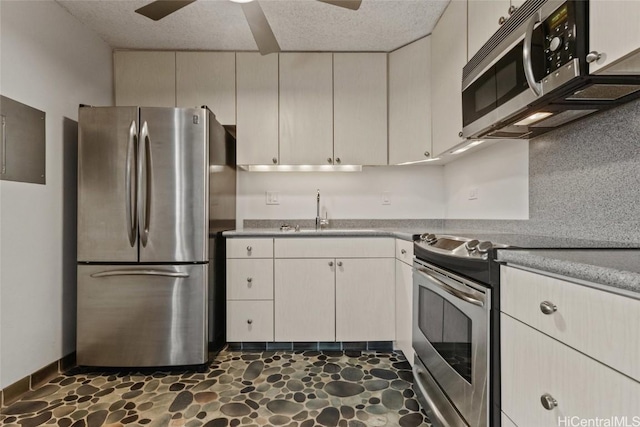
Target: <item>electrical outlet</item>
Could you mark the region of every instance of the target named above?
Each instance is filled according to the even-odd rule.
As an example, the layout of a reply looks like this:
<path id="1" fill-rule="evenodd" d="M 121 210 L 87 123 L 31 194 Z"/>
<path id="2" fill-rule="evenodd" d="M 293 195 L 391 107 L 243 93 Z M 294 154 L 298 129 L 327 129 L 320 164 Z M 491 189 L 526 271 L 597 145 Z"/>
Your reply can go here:
<path id="1" fill-rule="evenodd" d="M 390 192 L 386 191 L 385 191 L 383 192 L 382 193 L 382 205 L 391 205 L 391 203 Z"/>
<path id="2" fill-rule="evenodd" d="M 476 187 L 472 187 L 471 189 L 470 187 L 468 199 L 470 200 L 474 200 L 478 199 L 478 188 Z"/>
<path id="3" fill-rule="evenodd" d="M 266 194 L 266 205 L 279 205 L 280 203 L 279 192 L 273 191 L 267 191 Z"/>

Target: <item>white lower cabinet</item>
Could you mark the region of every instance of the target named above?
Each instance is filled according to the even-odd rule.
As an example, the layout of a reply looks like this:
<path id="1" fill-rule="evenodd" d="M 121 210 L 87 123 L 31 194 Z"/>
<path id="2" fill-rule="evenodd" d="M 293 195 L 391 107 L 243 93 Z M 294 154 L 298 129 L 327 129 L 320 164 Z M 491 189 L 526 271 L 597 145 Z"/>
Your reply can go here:
<path id="1" fill-rule="evenodd" d="M 335 341 L 335 265 L 333 260 L 325 259 L 275 259 L 275 341 L 296 341 L 300 342 L 325 341 Z"/>
<path id="2" fill-rule="evenodd" d="M 413 282 L 412 271 L 412 266 L 396 259 L 395 261 L 396 267 L 396 296 L 395 300 L 396 306 L 396 338 L 395 347 L 403 352 L 408 362 L 413 366 L 414 352 L 412 345 L 412 314 L 413 310 L 412 297 Z"/>
<path id="3" fill-rule="evenodd" d="M 273 259 L 229 259 L 227 262 L 227 299 L 232 300 L 273 300 Z"/>
<path id="4" fill-rule="evenodd" d="M 274 332 L 273 239 L 269 238 L 240 238 L 236 239 L 228 239 L 226 243 L 227 253 L 226 268 L 227 342 L 265 342 L 274 340 Z"/>
<path id="5" fill-rule="evenodd" d="M 239 300 L 227 300 L 227 341 L 232 342 L 258 342 L 273 341 L 274 335 L 274 312 L 273 301 Z"/>
<path id="6" fill-rule="evenodd" d="M 640 415 L 640 384 L 583 354 L 541 333 L 527 325 L 502 313 L 501 317 L 502 377 L 502 410 L 518 427 L 537 427 L 588 424 L 570 424 L 572 417 L 581 420 L 607 419 L 627 417 L 629 422 Z M 550 401 L 545 408 L 544 398 Z"/>
<path id="7" fill-rule="evenodd" d="M 503 412 L 503 426 L 531 427 L 593 425 L 640 425 L 640 388 L 637 365 L 640 354 L 638 335 L 638 319 L 640 300 L 610 293 L 582 284 L 572 283 L 570 278 L 562 279 L 507 266 L 501 266 L 501 408 Z"/>
<path id="8" fill-rule="evenodd" d="M 366 341 L 394 341 L 396 337 L 396 294 L 395 241 L 390 238 L 278 238 L 274 239 L 236 238 L 227 240 L 227 338 L 228 342 L 249 341 L 303 342 Z M 410 336 L 405 340 L 410 349 Z"/>
<path id="9" fill-rule="evenodd" d="M 335 297 L 336 313 L 336 341 L 392 341 L 395 337 L 395 315 L 394 266 L 395 260 L 391 258 L 377 259 L 336 259 Z"/>
<path id="10" fill-rule="evenodd" d="M 399 239 L 396 239 L 395 282 L 395 323 L 396 329 L 395 348 L 401 350 L 410 364 L 413 365 L 414 360 L 414 351 L 412 345 L 412 338 L 413 286 L 413 272 L 412 267 L 414 251 L 413 250 L 413 242 Z"/>
<path id="11" fill-rule="evenodd" d="M 640 301 L 627 297 L 606 292 L 544 275 L 503 266 L 501 270 L 502 281 L 508 285 L 501 288 L 501 311 L 560 341 L 633 378 L 640 382 Z M 548 308 L 545 313 L 541 308 Z"/>

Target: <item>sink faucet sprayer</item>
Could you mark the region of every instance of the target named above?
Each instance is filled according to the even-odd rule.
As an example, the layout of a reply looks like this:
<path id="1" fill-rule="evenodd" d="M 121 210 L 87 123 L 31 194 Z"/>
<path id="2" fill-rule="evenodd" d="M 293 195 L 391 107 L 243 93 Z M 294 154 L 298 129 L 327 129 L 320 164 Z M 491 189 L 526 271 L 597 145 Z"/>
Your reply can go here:
<path id="1" fill-rule="evenodd" d="M 315 224 L 316 228 L 316 230 L 322 229 L 322 227 L 326 226 L 329 224 L 329 220 L 325 217 L 326 218 L 322 218 L 320 215 L 320 191 L 318 188 L 317 193 L 317 199 L 316 197 L 317 205 L 317 212 Z M 326 213 L 325 211 L 325 215 L 326 217 Z"/>

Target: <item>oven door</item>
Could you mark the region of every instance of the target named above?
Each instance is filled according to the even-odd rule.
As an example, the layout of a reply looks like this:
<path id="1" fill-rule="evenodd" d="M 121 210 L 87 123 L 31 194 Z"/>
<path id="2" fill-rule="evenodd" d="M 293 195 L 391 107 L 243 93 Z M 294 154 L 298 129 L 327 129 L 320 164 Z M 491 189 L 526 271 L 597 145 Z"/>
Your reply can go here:
<path id="1" fill-rule="evenodd" d="M 414 283 L 413 300 L 414 307 L 413 330 L 413 346 L 418 357 L 430 375 L 467 424 L 476 427 L 488 427 L 489 318 L 491 290 L 428 264 L 415 260 L 413 278 Z M 428 394 L 430 387 L 423 387 Z M 427 396 L 426 401 L 435 401 Z"/>

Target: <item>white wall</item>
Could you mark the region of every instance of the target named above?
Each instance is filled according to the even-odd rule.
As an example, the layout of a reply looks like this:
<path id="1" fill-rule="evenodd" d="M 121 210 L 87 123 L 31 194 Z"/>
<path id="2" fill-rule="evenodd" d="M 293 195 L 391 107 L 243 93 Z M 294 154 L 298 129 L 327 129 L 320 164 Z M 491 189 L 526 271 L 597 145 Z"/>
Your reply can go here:
<path id="1" fill-rule="evenodd" d="M 362 172 L 325 173 L 319 172 L 297 172 L 265 173 L 240 171 L 238 175 L 238 189 L 237 212 L 238 225 L 242 226 L 243 219 L 314 219 L 316 215 L 316 190 L 320 188 L 322 215 L 327 212 L 329 218 L 346 219 L 415 219 L 444 218 L 443 166 L 413 166 L 379 167 L 365 167 Z M 280 192 L 280 205 L 266 205 L 265 194 L 268 190 Z M 385 190 L 389 192 L 391 205 L 382 205 L 382 194 Z"/>
<path id="2" fill-rule="evenodd" d="M 523 140 L 508 140 L 494 143 L 493 145 L 467 155 L 444 166 L 444 189 L 446 200 L 445 215 L 446 219 L 528 219 L 529 212 L 528 183 L 529 141 Z M 477 199 L 470 200 L 470 193 L 473 190 L 477 191 Z"/>
<path id="3" fill-rule="evenodd" d="M 1 62 L 0 91 L 3 95 L 46 112 L 46 185 L 0 181 L 0 233 L 0 389 L 75 350 L 75 183 L 77 130 L 73 121 L 77 120 L 78 104 L 112 105 L 112 50 L 94 33 L 86 29 L 54 1 L 0 1 L 1 19 Z"/>

